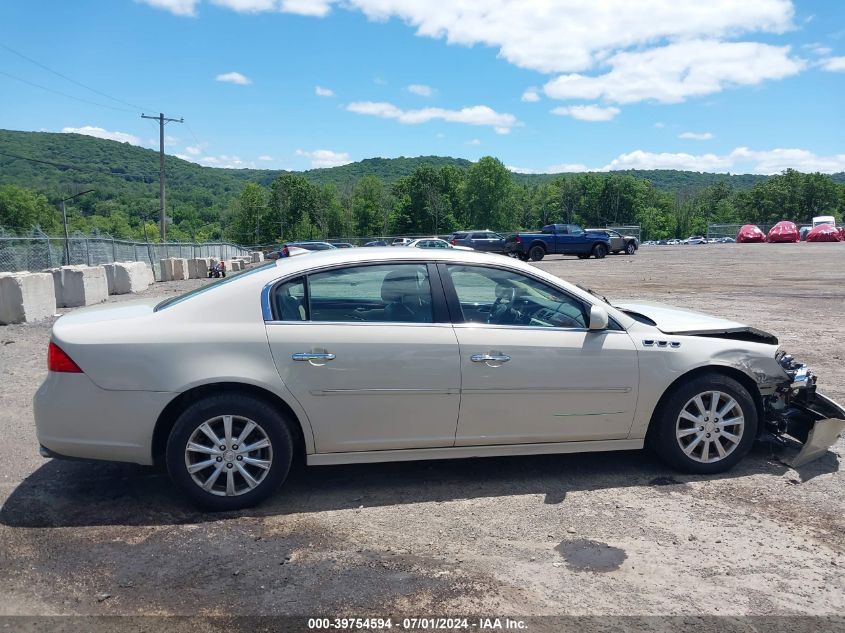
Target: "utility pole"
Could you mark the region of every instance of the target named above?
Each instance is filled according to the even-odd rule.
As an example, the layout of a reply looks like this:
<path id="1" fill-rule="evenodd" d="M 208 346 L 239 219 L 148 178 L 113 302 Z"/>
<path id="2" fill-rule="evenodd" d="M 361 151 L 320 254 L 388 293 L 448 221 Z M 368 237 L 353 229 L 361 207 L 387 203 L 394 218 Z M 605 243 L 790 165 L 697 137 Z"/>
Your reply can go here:
<path id="1" fill-rule="evenodd" d="M 167 122 L 174 122 L 183 123 L 183 118 L 168 118 L 162 113 L 157 116 L 148 116 L 142 113 L 141 117 L 147 119 L 158 120 L 160 128 L 160 214 L 159 220 L 160 224 L 160 236 L 161 242 L 165 242 L 166 238 L 166 203 L 165 184 L 166 180 L 165 173 L 165 155 L 164 151 L 165 145 L 165 139 L 164 128 Z"/>

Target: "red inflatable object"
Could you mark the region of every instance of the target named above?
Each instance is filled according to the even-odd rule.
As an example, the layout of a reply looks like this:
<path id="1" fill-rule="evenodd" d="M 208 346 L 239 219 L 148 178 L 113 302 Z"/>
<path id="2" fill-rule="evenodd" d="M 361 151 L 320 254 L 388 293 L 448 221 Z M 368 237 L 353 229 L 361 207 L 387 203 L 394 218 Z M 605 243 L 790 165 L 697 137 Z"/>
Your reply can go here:
<path id="1" fill-rule="evenodd" d="M 780 221 L 770 229 L 766 238 L 766 241 L 771 243 L 790 242 L 800 242 L 800 235 L 798 227 L 792 221 Z"/>
<path id="2" fill-rule="evenodd" d="M 737 235 L 736 242 L 741 243 L 757 243 L 766 241 L 766 236 L 758 226 L 749 224 L 747 224 L 742 226 Z"/>
<path id="3" fill-rule="evenodd" d="M 808 233 L 806 239 L 807 242 L 836 242 L 841 241 L 840 232 L 836 227 L 828 224 L 822 224 L 811 229 Z"/>

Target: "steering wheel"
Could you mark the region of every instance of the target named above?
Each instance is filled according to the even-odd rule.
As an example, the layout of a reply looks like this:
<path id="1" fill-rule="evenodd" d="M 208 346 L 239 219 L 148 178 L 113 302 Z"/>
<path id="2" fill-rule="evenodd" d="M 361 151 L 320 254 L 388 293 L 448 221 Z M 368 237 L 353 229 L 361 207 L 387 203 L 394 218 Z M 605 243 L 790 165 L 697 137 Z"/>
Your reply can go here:
<path id="1" fill-rule="evenodd" d="M 496 290 L 496 298 L 491 308 L 490 313 L 487 319 L 487 324 L 496 324 L 500 321 L 500 317 L 504 315 L 504 313 L 509 312 L 516 296 L 516 288 L 501 285 L 497 285 Z M 503 302 L 507 302 L 507 308 L 502 308 Z"/>

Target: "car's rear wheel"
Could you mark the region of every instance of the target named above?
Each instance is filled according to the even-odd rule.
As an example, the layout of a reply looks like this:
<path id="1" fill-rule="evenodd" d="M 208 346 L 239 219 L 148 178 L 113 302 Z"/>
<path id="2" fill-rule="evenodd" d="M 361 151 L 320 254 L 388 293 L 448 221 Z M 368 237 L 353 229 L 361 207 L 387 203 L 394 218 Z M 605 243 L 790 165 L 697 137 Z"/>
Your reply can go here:
<path id="1" fill-rule="evenodd" d="M 634 243 L 633 242 L 629 242 L 626 246 L 625 250 L 626 254 L 630 255 L 634 255 L 636 252 L 636 247 Z"/>
<path id="2" fill-rule="evenodd" d="M 607 247 L 603 244 L 599 244 L 594 245 L 592 252 L 593 256 L 597 259 L 601 259 L 605 257 L 608 251 Z"/>
<path id="3" fill-rule="evenodd" d="M 650 434 L 650 442 L 661 458 L 680 471 L 701 474 L 717 473 L 730 469 L 751 449 L 757 432 L 757 410 L 753 399 L 745 387 L 732 378 L 717 374 L 709 374 L 694 379 L 674 389 L 656 414 Z"/>
<path id="4" fill-rule="evenodd" d="M 245 394 L 224 393 L 199 400 L 188 407 L 178 418 L 169 437 L 166 452 L 166 462 L 171 478 L 184 493 L 198 504 L 212 510 L 234 510 L 255 505 L 272 494 L 285 479 L 290 468 L 293 452 L 293 438 L 285 420 L 275 408 L 262 400 Z"/>
<path id="5" fill-rule="evenodd" d="M 546 253 L 545 249 L 542 246 L 536 245 L 529 250 L 529 258 L 533 261 L 537 262 L 542 260 Z"/>

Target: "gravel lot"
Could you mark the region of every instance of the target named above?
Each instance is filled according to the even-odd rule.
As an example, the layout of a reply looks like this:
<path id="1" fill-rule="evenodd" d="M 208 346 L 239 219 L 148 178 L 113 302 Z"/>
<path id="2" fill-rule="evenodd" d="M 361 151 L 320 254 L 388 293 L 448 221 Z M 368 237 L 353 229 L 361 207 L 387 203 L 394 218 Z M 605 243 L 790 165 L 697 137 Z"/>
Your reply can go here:
<path id="1" fill-rule="evenodd" d="M 646 452 L 633 452 L 312 468 L 298 467 L 285 487 L 265 505 L 251 511 L 213 515 L 186 508 L 160 472 L 136 466 L 45 460 L 38 456 L 30 401 L 45 372 L 45 356 L 51 323 L 0 327 L 0 432 L 4 438 L 0 458 L 0 615 L 101 614 L 305 615 L 414 613 L 678 615 L 842 614 L 845 609 L 845 476 L 840 468 L 843 440 L 823 458 L 796 471 L 779 460 L 791 456 L 761 445 L 733 472 L 711 478 L 674 474 Z M 610 256 L 603 260 L 550 257 L 537 266 L 614 298 L 640 298 L 663 301 L 746 322 L 777 334 L 786 350 L 813 365 L 822 391 L 845 402 L 845 283 L 845 244 L 803 244 L 643 247 L 636 256 Z M 206 281 L 159 283 L 146 294 L 165 297 Z"/>

